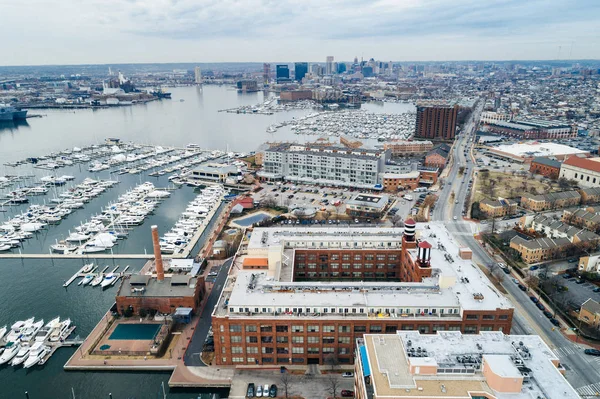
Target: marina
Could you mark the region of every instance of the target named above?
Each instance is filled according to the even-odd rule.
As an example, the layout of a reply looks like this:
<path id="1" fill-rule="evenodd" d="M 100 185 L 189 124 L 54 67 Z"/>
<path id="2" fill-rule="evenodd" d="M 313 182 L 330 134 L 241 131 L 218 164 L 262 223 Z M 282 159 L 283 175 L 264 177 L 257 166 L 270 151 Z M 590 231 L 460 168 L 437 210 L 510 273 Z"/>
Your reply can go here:
<path id="1" fill-rule="evenodd" d="M 114 267 L 112 271 L 108 273 L 105 272 L 111 267 L 107 264 L 101 271 L 97 271 L 101 268 L 91 263 L 85 265 L 76 273 L 63 283 L 63 287 L 67 287 L 73 283 L 79 278 L 81 278 L 77 285 L 95 287 L 100 285 L 103 288 L 115 285 L 118 280 L 127 274 L 127 272 L 130 267 L 128 264 L 121 272 L 116 273 L 120 266 Z M 130 271 L 129 275 L 134 274 Z"/>

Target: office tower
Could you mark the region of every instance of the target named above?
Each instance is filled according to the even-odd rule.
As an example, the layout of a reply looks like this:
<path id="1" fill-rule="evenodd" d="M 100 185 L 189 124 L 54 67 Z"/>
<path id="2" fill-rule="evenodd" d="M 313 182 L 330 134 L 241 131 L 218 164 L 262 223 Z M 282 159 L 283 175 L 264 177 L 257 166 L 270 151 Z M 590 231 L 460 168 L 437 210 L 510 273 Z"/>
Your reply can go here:
<path id="1" fill-rule="evenodd" d="M 202 80 L 201 69 L 198 65 L 194 69 L 195 83 L 198 84 L 202 84 Z"/>
<path id="2" fill-rule="evenodd" d="M 327 56 L 326 59 L 326 67 L 325 74 L 327 75 L 331 75 L 333 72 L 333 65 L 334 57 L 332 56 Z"/>
<path id="3" fill-rule="evenodd" d="M 276 78 L 278 83 L 281 82 L 285 82 L 290 80 L 289 69 L 288 65 L 286 64 L 279 64 L 281 65 L 276 65 Z"/>
<path id="4" fill-rule="evenodd" d="M 455 135 L 458 111 L 458 104 L 441 101 L 432 101 L 417 104 L 417 115 L 415 137 L 435 139 L 450 140 L 454 139 Z"/>
<path id="5" fill-rule="evenodd" d="M 264 83 L 268 83 L 269 82 L 270 74 L 270 64 L 268 63 L 264 63 L 263 66 L 263 79 Z"/>
<path id="6" fill-rule="evenodd" d="M 346 64 L 344 63 L 338 63 L 337 69 L 337 73 L 340 74 L 346 72 Z"/>
<path id="7" fill-rule="evenodd" d="M 304 77 L 308 72 L 308 63 L 306 62 L 296 62 L 294 66 L 295 70 L 294 71 L 294 75 L 295 79 L 297 82 L 301 82 Z"/>

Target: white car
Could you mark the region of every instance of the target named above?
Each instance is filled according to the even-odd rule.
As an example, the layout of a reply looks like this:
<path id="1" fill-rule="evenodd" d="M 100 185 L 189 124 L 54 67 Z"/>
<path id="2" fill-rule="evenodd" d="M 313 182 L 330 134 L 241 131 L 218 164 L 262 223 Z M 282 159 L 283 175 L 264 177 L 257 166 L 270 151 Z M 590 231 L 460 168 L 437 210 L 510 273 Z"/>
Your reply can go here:
<path id="1" fill-rule="evenodd" d="M 256 397 L 262 397 L 263 386 L 262 385 L 258 385 L 257 388 L 256 393 Z"/>
<path id="2" fill-rule="evenodd" d="M 263 388 L 263 397 L 268 397 L 269 395 L 269 385 L 267 384 L 265 384 Z"/>
<path id="3" fill-rule="evenodd" d="M 456 220 L 457 220 L 457 216 L 454 216 L 453 219 Z"/>
<path id="4" fill-rule="evenodd" d="M 342 375 L 342 377 L 346 378 L 350 378 L 354 377 L 354 376 L 353 372 L 344 372 Z"/>

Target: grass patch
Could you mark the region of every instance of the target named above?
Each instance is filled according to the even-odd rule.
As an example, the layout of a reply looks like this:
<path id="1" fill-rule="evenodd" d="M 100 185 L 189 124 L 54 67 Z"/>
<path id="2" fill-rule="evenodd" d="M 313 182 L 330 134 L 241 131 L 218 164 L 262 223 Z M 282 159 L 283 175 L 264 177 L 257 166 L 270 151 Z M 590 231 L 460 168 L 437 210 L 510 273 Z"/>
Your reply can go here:
<path id="1" fill-rule="evenodd" d="M 531 176 L 531 174 L 515 174 L 493 171 L 486 172 L 479 171 L 476 179 L 474 201 L 478 202 L 484 199 L 496 200 L 498 197 L 507 198 L 511 198 L 520 197 L 523 193 L 527 192 L 535 194 L 547 193 L 559 191 L 563 191 L 556 182 L 538 175 Z"/>

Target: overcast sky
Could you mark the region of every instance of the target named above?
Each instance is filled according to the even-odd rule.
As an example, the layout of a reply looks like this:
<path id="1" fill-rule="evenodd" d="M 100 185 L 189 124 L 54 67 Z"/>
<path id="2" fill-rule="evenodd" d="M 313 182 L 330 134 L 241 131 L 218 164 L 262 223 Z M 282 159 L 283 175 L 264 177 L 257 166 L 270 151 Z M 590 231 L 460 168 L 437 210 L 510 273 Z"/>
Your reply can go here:
<path id="1" fill-rule="evenodd" d="M 600 0 L 265 0 L 261 1 L 211 0 L 0 0 L 2 50 L 0 54 L 0 65 L 168 62 L 302 61 L 323 62 L 328 54 L 338 60 L 351 61 L 355 56 L 388 61 L 427 60 L 580 59 L 600 59 Z"/>

